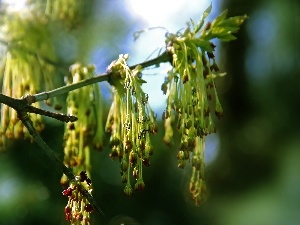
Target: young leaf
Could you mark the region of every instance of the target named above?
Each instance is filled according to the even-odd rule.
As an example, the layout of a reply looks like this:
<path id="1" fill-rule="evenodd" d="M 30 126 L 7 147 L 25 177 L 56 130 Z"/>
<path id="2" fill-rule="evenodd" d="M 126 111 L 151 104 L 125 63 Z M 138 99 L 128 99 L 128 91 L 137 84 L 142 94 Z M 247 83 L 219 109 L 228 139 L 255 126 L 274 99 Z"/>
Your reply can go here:
<path id="1" fill-rule="evenodd" d="M 240 16 L 231 17 L 227 19 L 225 19 L 227 14 L 227 10 L 225 10 L 213 21 L 210 28 L 207 32 L 202 35 L 202 38 L 209 40 L 214 38 L 218 38 L 223 41 L 228 41 L 235 40 L 236 38 L 233 34 L 237 32 L 242 23 L 244 22 L 247 17 L 246 15 Z"/>
<path id="2" fill-rule="evenodd" d="M 201 18 L 201 19 L 196 27 L 194 27 L 194 34 L 196 34 L 202 27 L 204 23 L 205 18 L 210 14 L 212 8 L 212 4 L 210 4 L 210 5 L 204 12 Z"/>
<path id="3" fill-rule="evenodd" d="M 231 17 L 227 19 L 222 22 L 222 26 L 229 27 L 237 27 L 241 25 L 245 20 L 247 17 L 247 15 L 242 15 L 244 16 L 239 16 Z"/>
<path id="4" fill-rule="evenodd" d="M 228 11 L 227 9 L 225 10 L 217 17 L 215 18 L 217 19 L 214 19 L 211 25 L 211 27 L 220 26 L 222 22 L 223 22 L 227 15 Z"/>
<path id="5" fill-rule="evenodd" d="M 196 46 L 201 48 L 203 50 L 208 52 L 212 52 L 213 51 L 213 47 L 211 45 L 209 41 L 201 38 L 192 38 L 191 40 Z"/>

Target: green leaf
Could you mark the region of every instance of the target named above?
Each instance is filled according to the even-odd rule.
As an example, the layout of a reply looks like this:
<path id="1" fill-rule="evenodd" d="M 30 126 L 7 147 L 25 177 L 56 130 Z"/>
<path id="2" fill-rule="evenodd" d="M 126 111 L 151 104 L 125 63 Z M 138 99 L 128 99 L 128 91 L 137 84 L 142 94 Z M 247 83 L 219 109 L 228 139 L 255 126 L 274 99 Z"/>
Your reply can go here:
<path id="1" fill-rule="evenodd" d="M 237 39 L 234 35 L 230 34 L 225 35 L 217 38 L 221 39 L 220 40 L 225 42 L 235 40 Z"/>
<path id="2" fill-rule="evenodd" d="M 199 47 L 203 50 L 208 52 L 212 52 L 213 50 L 213 49 L 209 41 L 207 40 L 205 40 L 201 38 L 195 38 L 191 39 L 191 42 L 195 44 L 197 48 L 198 47 Z"/>
<path id="3" fill-rule="evenodd" d="M 227 19 L 222 22 L 222 26 L 231 27 L 237 27 L 241 25 L 245 20 L 247 17 L 247 15 L 242 15 L 244 16 L 239 16 L 231 17 Z"/>
<path id="4" fill-rule="evenodd" d="M 205 10 L 202 16 L 203 21 L 210 13 L 212 9 L 212 2 L 209 7 Z"/>
<path id="5" fill-rule="evenodd" d="M 227 9 L 225 10 L 214 20 L 213 21 L 211 25 L 211 27 L 218 26 L 223 22 L 227 15 L 228 11 Z"/>
<path id="6" fill-rule="evenodd" d="M 222 77 L 228 74 L 225 72 L 221 72 L 223 73 L 211 73 L 207 75 L 207 78 L 214 79 L 218 77 Z"/>
<path id="7" fill-rule="evenodd" d="M 228 41 L 235 40 L 236 38 L 233 34 L 237 32 L 239 29 L 241 25 L 245 20 L 247 17 L 247 15 L 231 17 L 226 19 L 226 17 L 228 12 L 229 11 L 225 10 L 212 22 L 210 30 L 209 30 L 204 34 L 202 36 L 203 39 L 208 40 L 215 38 L 219 38 L 222 41 Z"/>
<path id="8" fill-rule="evenodd" d="M 212 4 L 210 4 L 210 6 L 206 9 L 202 15 L 201 19 L 196 27 L 194 27 L 194 33 L 197 33 L 202 27 L 204 23 L 205 18 L 209 15 L 212 9 Z"/>
<path id="9" fill-rule="evenodd" d="M 239 29 L 239 27 L 215 27 L 217 28 L 212 28 L 211 30 L 211 34 L 215 37 L 222 36 L 226 36 L 224 35 L 236 33 Z"/>
<path id="10" fill-rule="evenodd" d="M 146 81 L 145 80 L 141 78 L 137 78 L 136 80 L 140 83 L 143 83 L 141 84 L 146 83 L 148 82 Z"/>

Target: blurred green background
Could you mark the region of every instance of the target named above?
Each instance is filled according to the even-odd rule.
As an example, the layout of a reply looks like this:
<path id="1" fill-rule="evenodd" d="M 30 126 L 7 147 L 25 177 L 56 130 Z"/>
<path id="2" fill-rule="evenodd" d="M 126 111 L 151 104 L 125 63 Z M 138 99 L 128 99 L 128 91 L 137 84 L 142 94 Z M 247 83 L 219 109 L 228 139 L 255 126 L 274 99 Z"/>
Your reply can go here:
<path id="1" fill-rule="evenodd" d="M 238 40 L 228 43 L 217 43 L 218 52 L 217 57 L 220 69 L 227 72 L 227 76 L 218 81 L 219 94 L 224 110 L 224 117 L 217 122 L 217 134 L 208 139 L 206 151 L 207 163 L 206 172 L 208 191 L 208 199 L 198 207 L 194 206 L 188 191 L 189 178 L 191 170 L 190 166 L 183 170 L 177 168 L 177 147 L 168 148 L 162 143 L 163 127 L 160 121 L 159 133 L 153 137 L 154 151 L 150 167 L 144 170 L 145 191 L 129 198 L 124 195 L 119 173 L 119 163 L 111 160 L 108 156 L 110 149 L 106 148 L 101 152 L 92 152 L 92 179 L 94 187 L 94 195 L 111 224 L 124 224 L 163 225 L 175 224 L 198 225 L 300 225 L 300 123 L 297 119 L 300 114 L 299 102 L 300 94 L 299 64 L 300 44 L 300 2 L 296 0 L 228 0 L 224 1 L 212 1 L 213 7 L 212 17 L 227 8 L 230 16 L 247 14 L 249 18 L 238 33 Z M 77 61 L 95 64 L 99 73 L 104 72 L 109 63 L 122 53 L 128 53 L 132 56 L 129 63 L 133 64 L 145 60 L 155 48 L 164 42 L 164 30 L 155 30 L 145 33 L 135 43 L 132 36 L 135 31 L 159 25 L 173 33 L 182 28 L 190 18 L 198 21 L 204 9 L 211 3 L 207 1 L 173 1 L 166 4 L 162 1 L 151 1 L 154 8 L 139 14 L 134 11 L 136 2 L 115 0 L 107 1 L 99 1 L 95 0 L 83 24 L 77 31 L 70 34 L 57 33 L 57 47 L 60 51 L 61 60 L 68 64 Z M 61 174 L 35 144 L 31 144 L 22 140 L 11 142 L 9 152 L 0 155 L 0 224 L 7 225 L 24 224 L 66 224 L 63 209 L 68 200 L 61 194 L 62 189 L 59 183 Z M 150 102 L 160 115 L 164 99 L 161 93 L 159 79 L 164 80 L 163 72 L 154 69 L 145 71 L 144 78 L 150 82 L 145 87 L 150 97 Z M 63 125 L 47 119 L 46 127 L 42 134 L 45 141 L 63 158 Z M 109 95 L 105 84 L 101 84 L 107 103 L 105 110 L 109 107 Z M 93 217 L 94 224 L 99 224 Z"/>

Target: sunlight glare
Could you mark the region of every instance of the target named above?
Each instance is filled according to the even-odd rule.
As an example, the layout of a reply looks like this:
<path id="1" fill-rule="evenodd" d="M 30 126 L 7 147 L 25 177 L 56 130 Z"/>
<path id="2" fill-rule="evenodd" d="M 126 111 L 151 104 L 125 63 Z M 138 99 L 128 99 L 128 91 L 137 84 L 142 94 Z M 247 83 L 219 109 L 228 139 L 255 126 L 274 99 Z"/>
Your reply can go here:
<path id="1" fill-rule="evenodd" d="M 11 11 L 19 11 L 23 10 L 26 6 L 27 0 L 3 0 L 3 4 L 8 6 L 8 10 Z"/>
<path id="2" fill-rule="evenodd" d="M 176 15 L 178 11 L 182 8 L 184 4 L 184 0 L 163 0 L 165 1 L 159 0 L 128 0 L 131 8 L 134 12 L 144 18 L 150 26 L 158 26 L 163 21 L 170 18 L 172 15 Z"/>

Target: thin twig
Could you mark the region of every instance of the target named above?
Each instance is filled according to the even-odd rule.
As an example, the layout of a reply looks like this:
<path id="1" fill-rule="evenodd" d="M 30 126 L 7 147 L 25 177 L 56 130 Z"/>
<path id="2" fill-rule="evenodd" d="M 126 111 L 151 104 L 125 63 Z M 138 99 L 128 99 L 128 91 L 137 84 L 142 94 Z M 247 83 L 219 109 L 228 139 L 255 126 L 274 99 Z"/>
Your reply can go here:
<path id="1" fill-rule="evenodd" d="M 16 99 L 2 94 L 0 94 L 0 103 L 3 103 L 16 110 L 19 118 L 32 136 L 34 141 L 40 146 L 43 151 L 56 165 L 68 178 L 70 181 L 75 179 L 75 176 L 69 168 L 65 166 L 52 150 L 43 140 L 38 133 L 34 127 L 28 115 L 28 112 L 32 112 L 34 113 L 52 117 L 66 122 L 71 121 L 75 121 L 76 117 L 59 114 L 57 114 L 31 106 L 32 103 L 39 101 L 46 100 L 52 97 L 60 95 L 85 86 L 99 82 L 105 81 L 109 81 L 111 74 L 108 72 L 98 76 L 86 79 L 74 84 L 64 86 L 48 92 L 44 92 L 34 95 L 29 95 L 20 99 Z M 143 62 L 143 63 L 131 66 L 130 69 L 134 69 L 135 67 L 139 65 L 143 68 L 151 66 L 156 65 L 163 62 L 171 62 L 171 56 L 168 52 L 164 52 L 164 53 L 154 59 Z M 83 194 L 92 206 L 99 217 L 102 221 L 104 219 L 108 225 L 107 219 L 101 209 L 97 204 L 95 200 L 91 194 L 82 186 Z"/>
<path id="2" fill-rule="evenodd" d="M 31 104 L 35 102 L 47 100 L 47 99 L 67 93 L 73 90 L 78 89 L 85 86 L 100 82 L 107 81 L 109 82 L 111 76 L 110 72 L 106 72 L 97 76 L 85 79 L 73 84 L 67 85 L 47 92 L 43 92 L 33 95 L 28 95 L 24 98 L 27 102 L 27 104 Z M 149 67 L 150 66 L 157 65 L 164 62 L 171 62 L 172 56 L 166 51 L 162 53 L 162 54 L 155 58 L 129 67 L 130 69 L 134 69 L 135 67 L 140 66 L 143 68 Z"/>
<path id="3" fill-rule="evenodd" d="M 2 94 L 0 94 L 0 102 L 9 106 L 17 111 L 18 118 L 20 119 L 31 135 L 33 139 L 40 147 L 43 151 L 55 164 L 57 168 L 58 168 L 68 177 L 69 181 L 75 180 L 75 176 L 69 168 L 65 166 L 62 162 L 56 155 L 52 149 L 48 146 L 40 136 L 34 127 L 29 117 L 27 112 L 33 112 L 44 115 L 49 116 L 50 112 L 35 108 L 35 107 L 28 105 L 24 98 L 18 99 L 13 98 Z M 108 224 L 107 219 L 101 209 L 96 202 L 92 195 L 81 185 L 81 190 L 83 190 L 83 194 L 85 197 L 93 207 L 98 216 L 100 220 L 104 220 L 105 224 Z M 64 117 L 64 115 L 59 115 L 65 120 L 73 120 L 77 117 L 65 118 L 69 116 Z"/>
<path id="4" fill-rule="evenodd" d="M 37 114 L 42 115 L 56 119 L 63 122 L 74 122 L 78 120 L 79 119 L 75 116 L 71 115 L 66 115 L 61 113 L 57 113 L 41 109 L 35 107 L 28 104 L 27 101 L 26 97 L 24 98 L 18 99 L 14 98 L 1 94 L 0 95 L 0 103 L 1 103 L 5 104 L 14 109 L 18 112 L 29 113 L 33 113 Z"/>
<path id="5" fill-rule="evenodd" d="M 68 177 L 69 181 L 74 180 L 75 180 L 75 176 L 69 168 L 64 165 L 61 161 L 55 154 L 53 150 L 45 143 L 36 130 L 33 125 L 27 113 L 19 112 L 18 111 L 18 116 L 19 118 L 23 123 L 26 127 L 33 138 L 33 139 L 40 147 L 43 151 L 56 165 L 56 167 L 60 168 L 61 171 Z M 100 220 L 104 220 L 107 224 L 107 220 L 103 212 L 96 202 L 92 195 L 81 185 L 81 190 L 83 190 L 83 193 L 82 193 L 93 207 L 98 216 Z"/>
<path id="6" fill-rule="evenodd" d="M 164 51 L 162 54 L 154 58 L 143 62 L 129 67 L 130 69 L 134 69 L 135 67 L 139 65 L 140 66 L 143 68 L 145 68 L 147 67 L 159 65 L 161 63 L 168 62 L 172 62 L 172 56 L 168 51 Z"/>
<path id="7" fill-rule="evenodd" d="M 21 112 L 17 112 L 18 114 L 18 118 L 21 120 L 25 127 L 26 127 L 33 138 L 34 141 L 41 147 L 44 152 L 56 165 L 67 177 L 71 180 L 75 179 L 75 175 L 72 173 L 70 169 L 65 166 L 50 148 L 43 140 L 39 135 L 33 125 L 27 113 Z"/>
<path id="8" fill-rule="evenodd" d="M 63 122 L 74 122 L 78 120 L 79 119 L 75 116 L 62 114 L 63 113 L 57 113 L 41 109 L 28 105 L 27 111 L 30 113 L 34 113 L 37 114 L 42 115 L 56 119 Z"/>
<path id="9" fill-rule="evenodd" d="M 100 82 L 109 80 L 108 79 L 108 73 L 107 75 L 106 73 L 101 75 L 86 79 L 73 84 L 68 85 L 52 90 L 53 91 L 43 92 L 38 94 L 32 95 L 35 98 L 28 102 L 28 104 L 29 104 L 40 101 L 46 100 L 50 98 L 64 94 L 76 89 L 78 89 L 85 86 Z M 26 95 L 25 99 L 27 97 Z"/>
<path id="10" fill-rule="evenodd" d="M 22 107 L 25 107 L 26 103 L 21 101 L 20 99 L 16 99 L 5 95 L 0 93 L 0 103 L 2 103 L 8 105 L 8 106 L 13 108 L 17 110 L 21 110 Z"/>

